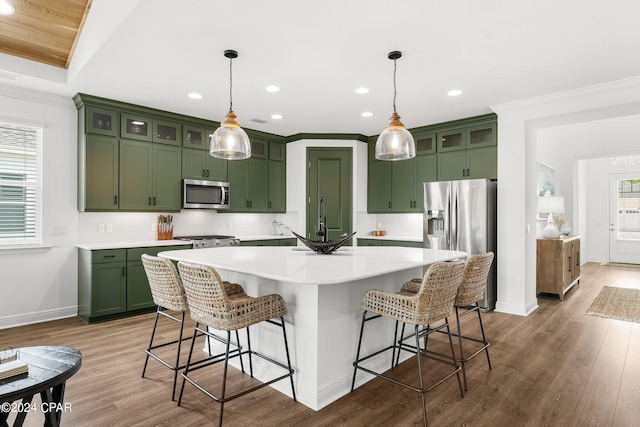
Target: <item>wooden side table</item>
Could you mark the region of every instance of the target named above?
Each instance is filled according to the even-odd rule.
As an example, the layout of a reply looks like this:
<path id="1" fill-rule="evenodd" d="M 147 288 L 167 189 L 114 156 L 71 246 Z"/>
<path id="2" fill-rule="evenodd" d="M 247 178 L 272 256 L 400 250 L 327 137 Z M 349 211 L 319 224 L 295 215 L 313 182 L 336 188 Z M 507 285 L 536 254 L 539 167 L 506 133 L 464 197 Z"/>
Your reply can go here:
<path id="1" fill-rule="evenodd" d="M 22 426 L 27 413 L 33 410 L 32 398 L 36 393 L 40 394 L 42 402 L 41 406 L 36 408 L 38 412 L 42 412 L 45 418 L 44 427 L 56 427 L 60 425 L 61 416 L 65 409 L 63 402 L 66 380 L 75 374 L 81 367 L 82 354 L 77 350 L 69 347 L 53 346 L 42 346 L 40 347 L 27 347 L 18 349 L 20 353 L 20 360 L 25 361 L 29 366 L 28 376 L 17 379 L 8 379 L 0 380 L 0 427 L 8 426 L 7 420 L 11 412 L 18 412 L 13 426 Z M 21 399 L 21 403 L 13 403 Z"/>

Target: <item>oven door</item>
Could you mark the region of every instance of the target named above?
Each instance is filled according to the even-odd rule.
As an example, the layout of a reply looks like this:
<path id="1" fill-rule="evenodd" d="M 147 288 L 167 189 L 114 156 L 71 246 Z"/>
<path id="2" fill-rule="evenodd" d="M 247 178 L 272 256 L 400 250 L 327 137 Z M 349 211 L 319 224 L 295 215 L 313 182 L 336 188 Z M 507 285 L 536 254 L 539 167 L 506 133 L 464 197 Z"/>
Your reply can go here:
<path id="1" fill-rule="evenodd" d="M 185 179 L 183 187 L 183 209 L 216 209 L 218 210 L 229 209 L 229 183 L 225 182 L 208 181 L 204 180 L 195 180 Z"/>

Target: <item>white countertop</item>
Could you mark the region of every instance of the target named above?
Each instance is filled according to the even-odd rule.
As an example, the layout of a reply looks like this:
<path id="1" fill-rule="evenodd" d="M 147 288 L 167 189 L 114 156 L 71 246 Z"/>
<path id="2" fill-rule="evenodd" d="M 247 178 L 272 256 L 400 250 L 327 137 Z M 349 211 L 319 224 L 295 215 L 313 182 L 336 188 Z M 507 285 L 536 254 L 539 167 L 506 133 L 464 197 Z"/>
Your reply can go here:
<path id="1" fill-rule="evenodd" d="M 465 252 L 398 247 L 367 247 L 343 248 L 330 255 L 318 254 L 307 249 L 286 247 L 219 247 L 217 248 L 180 250 L 160 252 L 159 256 L 174 260 L 204 264 L 217 268 L 256 276 L 278 281 L 323 285 L 341 283 L 368 278 L 467 256 Z"/>
<path id="2" fill-rule="evenodd" d="M 79 243 L 75 246 L 82 249 L 92 250 L 115 249 L 129 248 L 148 247 L 169 246 L 190 244 L 190 241 L 178 240 L 163 240 L 133 241 L 107 242 Z"/>

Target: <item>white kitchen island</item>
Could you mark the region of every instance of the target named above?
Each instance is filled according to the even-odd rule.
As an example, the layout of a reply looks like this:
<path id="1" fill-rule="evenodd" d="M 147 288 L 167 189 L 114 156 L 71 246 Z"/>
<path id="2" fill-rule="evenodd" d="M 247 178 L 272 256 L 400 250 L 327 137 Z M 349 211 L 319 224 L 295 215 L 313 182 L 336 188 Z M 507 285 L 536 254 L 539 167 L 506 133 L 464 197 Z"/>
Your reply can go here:
<path id="1" fill-rule="evenodd" d="M 174 260 L 204 264 L 216 268 L 222 279 L 241 284 L 249 295 L 257 296 L 275 293 L 282 295 L 287 305 L 288 313 L 285 317 L 292 365 L 295 370 L 294 380 L 298 401 L 317 411 L 348 393 L 350 389 L 362 311 L 359 304 L 367 289 L 398 291 L 404 282 L 423 275 L 424 267 L 437 262 L 467 257 L 464 252 L 400 247 L 366 247 L 344 248 L 330 255 L 321 255 L 299 247 L 220 247 L 205 249 L 191 249 L 161 252 L 159 256 Z M 286 362 L 281 330 L 271 324 L 251 326 L 252 348 Z M 367 325 L 379 332 L 365 334 L 362 350 L 364 355 L 392 343 L 394 322 L 389 320 L 379 320 Z M 370 359 L 372 369 L 383 371 L 391 366 L 391 353 Z M 264 372 L 272 367 L 259 364 L 261 360 L 257 358 L 254 362 L 254 374 L 259 379 L 274 377 L 274 372 Z M 291 396 L 289 381 L 280 381 L 271 386 Z M 359 371 L 357 385 L 364 383 L 374 377 Z M 409 357 L 408 352 L 403 352 L 403 357 Z M 246 334 L 242 333 L 241 340 L 246 339 Z"/>

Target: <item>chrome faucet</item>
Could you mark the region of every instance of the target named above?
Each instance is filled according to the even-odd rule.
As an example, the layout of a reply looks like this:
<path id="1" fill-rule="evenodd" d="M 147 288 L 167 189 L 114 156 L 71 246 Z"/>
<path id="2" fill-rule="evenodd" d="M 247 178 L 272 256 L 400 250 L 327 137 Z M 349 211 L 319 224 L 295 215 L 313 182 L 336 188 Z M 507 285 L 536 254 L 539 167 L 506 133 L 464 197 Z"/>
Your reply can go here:
<path id="1" fill-rule="evenodd" d="M 318 223 L 316 229 L 316 235 L 321 237 L 322 242 L 328 242 L 328 231 L 326 221 L 326 199 L 321 196 L 319 206 L 319 216 Z"/>

